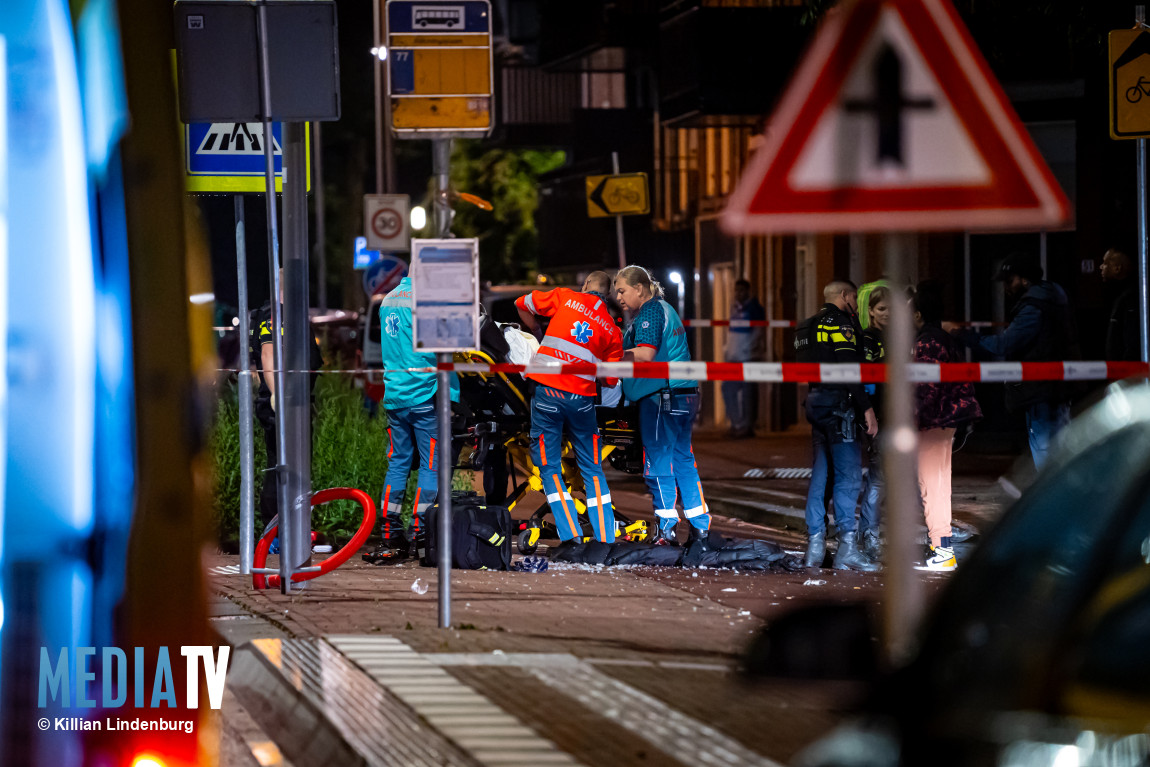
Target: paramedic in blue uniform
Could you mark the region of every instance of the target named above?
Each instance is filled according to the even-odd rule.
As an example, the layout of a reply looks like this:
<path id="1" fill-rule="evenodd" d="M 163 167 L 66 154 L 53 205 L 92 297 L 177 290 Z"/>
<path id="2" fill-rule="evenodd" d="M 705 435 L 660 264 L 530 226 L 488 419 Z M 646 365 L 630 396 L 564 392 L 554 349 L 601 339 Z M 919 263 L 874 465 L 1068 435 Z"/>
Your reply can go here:
<path id="1" fill-rule="evenodd" d="M 597 384 L 594 376 L 558 373 L 528 375 L 537 385 L 532 399 L 531 416 L 531 445 L 533 461 L 538 468 L 561 542 L 582 543 L 578 514 L 562 474 L 563 433 L 566 429 L 573 447 L 586 493 L 588 514 L 597 542 L 613 543 L 615 538 L 614 516 L 610 493 L 601 463 L 601 447 L 596 411 Z M 537 315 L 550 318 L 547 329 L 533 362 L 554 364 L 616 362 L 622 358 L 621 335 L 608 309 L 607 294 L 611 286 L 610 276 L 603 272 L 593 272 L 586 279 L 581 292 L 566 288 L 532 292 L 517 299 L 516 304 L 521 320 L 529 331 L 538 334 Z"/>
<path id="2" fill-rule="evenodd" d="M 388 417 L 388 465 L 380 507 L 383 516 L 381 544 L 373 551 L 362 556 L 365 561 L 376 565 L 399 560 L 415 554 L 412 544 L 417 544 L 423 534 L 427 509 L 435 502 L 438 488 L 435 460 L 437 435 L 436 398 L 438 388 L 436 372 L 408 372 L 412 368 L 435 368 L 435 353 L 415 352 L 413 343 L 412 284 L 410 277 L 404 277 L 396 288 L 386 295 L 380 306 L 381 356 L 385 362 L 384 381 L 385 391 L 383 403 Z M 408 479 L 417 458 L 418 476 L 413 503 L 414 511 L 410 527 L 405 528 L 401 519 Z M 459 401 L 458 380 L 452 373 L 450 397 L 453 402 Z"/>
<path id="3" fill-rule="evenodd" d="M 632 378 L 623 380 L 624 394 L 628 401 L 638 403 L 644 452 L 644 477 L 652 494 L 658 527 L 651 539 L 652 543 L 678 545 L 675 530 L 677 524 L 676 489 L 681 497 L 685 516 L 690 525 L 690 542 L 705 540 L 710 521 L 692 449 L 692 426 L 701 401 L 697 382 L 692 380 Z M 662 299 L 663 289 L 642 266 L 627 266 L 616 275 L 615 284 L 617 300 L 632 318 L 624 336 L 624 361 L 643 362 L 673 362 L 690 360 L 685 328 L 676 311 Z"/>

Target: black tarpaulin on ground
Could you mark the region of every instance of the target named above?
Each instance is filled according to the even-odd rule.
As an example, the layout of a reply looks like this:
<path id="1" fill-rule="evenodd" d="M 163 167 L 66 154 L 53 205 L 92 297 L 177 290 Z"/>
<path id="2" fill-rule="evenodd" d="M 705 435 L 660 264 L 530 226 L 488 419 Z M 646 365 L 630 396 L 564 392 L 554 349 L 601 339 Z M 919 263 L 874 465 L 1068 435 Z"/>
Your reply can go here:
<path id="1" fill-rule="evenodd" d="M 673 567 L 715 567 L 782 572 L 790 572 L 802 570 L 801 559 L 788 554 L 775 544 L 761 540 L 725 538 L 717 533 L 711 531 L 706 538 L 681 547 L 622 541 L 610 544 L 594 541 L 560 548 L 551 555 L 553 562 L 612 566 L 619 565 L 639 565 Z"/>

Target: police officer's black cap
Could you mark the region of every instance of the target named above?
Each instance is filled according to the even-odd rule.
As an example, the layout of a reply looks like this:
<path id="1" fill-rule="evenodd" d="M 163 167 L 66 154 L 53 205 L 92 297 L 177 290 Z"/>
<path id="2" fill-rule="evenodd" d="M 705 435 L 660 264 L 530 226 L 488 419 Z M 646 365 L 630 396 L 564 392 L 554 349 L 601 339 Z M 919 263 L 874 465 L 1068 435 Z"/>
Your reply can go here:
<path id="1" fill-rule="evenodd" d="M 1014 275 L 1018 275 L 1031 281 L 1041 280 L 1043 276 L 1043 271 L 1038 258 L 1030 253 L 1022 252 L 1012 252 L 1005 257 L 997 274 L 994 279 L 998 281 L 1005 281 Z"/>

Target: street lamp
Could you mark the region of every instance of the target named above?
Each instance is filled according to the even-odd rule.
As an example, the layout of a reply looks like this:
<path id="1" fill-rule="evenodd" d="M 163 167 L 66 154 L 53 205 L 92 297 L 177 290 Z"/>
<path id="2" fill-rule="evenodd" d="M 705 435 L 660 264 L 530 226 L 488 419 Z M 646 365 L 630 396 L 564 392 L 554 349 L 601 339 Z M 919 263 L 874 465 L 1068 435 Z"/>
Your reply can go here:
<path id="1" fill-rule="evenodd" d="M 671 271 L 668 276 L 670 282 L 677 286 L 677 306 L 680 319 L 682 319 L 685 312 L 685 302 L 683 278 L 679 271 Z"/>
<path id="2" fill-rule="evenodd" d="M 410 221 L 412 229 L 419 231 L 423 230 L 426 225 L 426 210 L 421 206 L 415 206 L 411 209 L 410 216 Z"/>

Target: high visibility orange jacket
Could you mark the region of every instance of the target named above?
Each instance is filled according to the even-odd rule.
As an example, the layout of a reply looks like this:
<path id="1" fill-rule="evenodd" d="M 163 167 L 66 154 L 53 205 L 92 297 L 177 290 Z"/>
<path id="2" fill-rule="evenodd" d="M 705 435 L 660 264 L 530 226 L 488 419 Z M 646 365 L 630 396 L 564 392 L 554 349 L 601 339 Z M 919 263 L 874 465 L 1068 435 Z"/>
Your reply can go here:
<path id="1" fill-rule="evenodd" d="M 608 310 L 605 298 L 599 294 L 578 292 L 567 288 L 559 288 L 548 291 L 534 291 L 517 299 L 516 303 L 518 307 L 534 314 L 551 318 L 547 332 L 533 362 L 547 362 L 549 358 L 561 363 L 589 362 L 594 363 L 620 361 L 623 354 L 621 334 Z M 544 385 L 563 391 L 586 396 L 593 396 L 597 393 L 594 376 L 562 374 L 532 374 L 528 377 Z M 615 379 L 607 379 L 608 385 L 614 385 Z"/>

